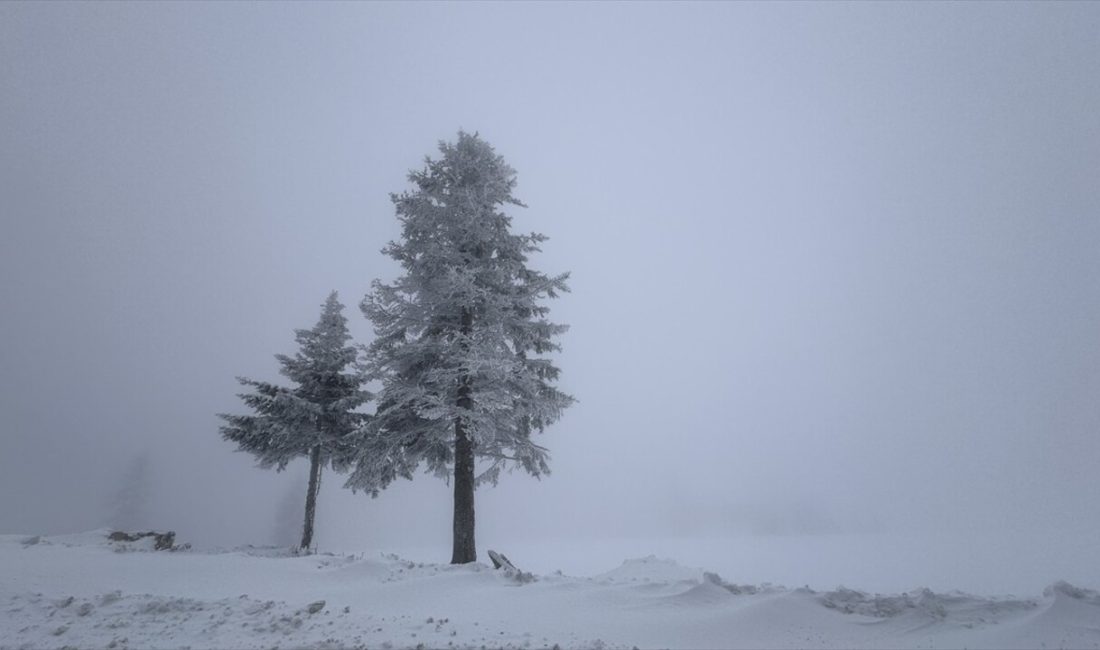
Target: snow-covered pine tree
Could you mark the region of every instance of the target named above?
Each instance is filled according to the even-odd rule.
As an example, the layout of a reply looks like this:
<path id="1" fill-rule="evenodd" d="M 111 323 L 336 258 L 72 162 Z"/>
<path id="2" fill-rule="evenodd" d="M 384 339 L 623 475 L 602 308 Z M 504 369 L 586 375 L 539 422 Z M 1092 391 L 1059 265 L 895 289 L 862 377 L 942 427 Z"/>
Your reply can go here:
<path id="1" fill-rule="evenodd" d="M 308 550 L 312 544 L 317 497 L 322 469 L 327 465 L 337 468 L 346 464 L 355 451 L 351 434 L 367 422 L 367 416 L 355 410 L 372 397 L 363 387 L 366 378 L 352 366 L 357 357 L 336 292 L 332 292 L 324 304 L 319 321 L 313 328 L 296 330 L 296 339 L 300 347 L 295 356 L 275 355 L 281 365 L 280 372 L 294 383 L 292 389 L 239 376 L 240 384 L 253 388 L 253 392 L 238 394 L 254 415 L 218 415 L 227 422 L 219 429 L 225 439 L 238 444 L 238 449 L 256 455 L 260 467 L 283 470 L 294 458 L 309 457 L 310 469 L 300 549 Z"/>
<path id="2" fill-rule="evenodd" d="M 547 450 L 533 442 L 530 435 L 556 421 L 573 399 L 553 386 L 560 370 L 545 355 L 560 349 L 554 338 L 567 327 L 547 321 L 548 308 L 541 302 L 566 290 L 567 274 L 549 276 L 527 267 L 527 259 L 547 237 L 540 234 L 513 234 L 504 206 L 525 206 L 511 194 L 516 183 L 515 171 L 479 136 L 460 132 L 456 143 L 439 143 L 440 157 L 408 175 L 414 189 L 391 197 L 402 226 L 402 238 L 382 250 L 401 264 L 405 273 L 391 285 L 376 281 L 361 307 L 377 333 L 367 355 L 371 376 L 383 382 L 376 414 L 361 432 L 362 441 L 347 486 L 376 494 L 398 476 L 409 478 L 420 463 L 439 476 L 454 479 L 453 564 L 475 561 L 474 486 L 487 481 L 495 484 L 502 469 L 518 466 L 537 477 L 549 471 Z"/>

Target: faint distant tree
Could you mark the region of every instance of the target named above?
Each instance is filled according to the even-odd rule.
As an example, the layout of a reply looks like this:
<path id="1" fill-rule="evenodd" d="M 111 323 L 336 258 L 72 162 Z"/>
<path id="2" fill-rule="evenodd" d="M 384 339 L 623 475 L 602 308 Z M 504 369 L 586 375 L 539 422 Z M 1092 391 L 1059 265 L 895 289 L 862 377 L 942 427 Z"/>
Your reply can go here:
<path id="1" fill-rule="evenodd" d="M 272 538 L 275 544 L 282 547 L 294 546 L 298 541 L 296 527 L 301 520 L 301 501 L 300 488 L 297 483 L 297 476 L 294 482 L 287 483 L 276 506 L 272 531 Z"/>
<path id="2" fill-rule="evenodd" d="M 149 453 L 145 451 L 133 457 L 120 476 L 120 480 L 109 505 L 110 511 L 109 525 L 115 530 L 132 531 L 149 527 L 149 507 L 151 486 Z"/>
<path id="3" fill-rule="evenodd" d="M 366 378 L 354 368 L 357 351 L 348 332 L 342 305 L 333 291 L 324 304 L 319 321 L 313 328 L 296 330 L 296 339 L 301 349 L 293 356 L 275 355 L 282 366 L 280 372 L 294 383 L 289 388 L 241 377 L 237 381 L 253 390 L 238 395 L 252 411 L 252 415 L 219 414 L 226 423 L 220 430 L 225 439 L 237 443 L 238 449 L 256 455 L 260 467 L 282 471 L 296 457 L 309 457 L 310 468 L 300 549 L 307 550 L 312 547 L 317 496 L 323 467 L 336 465 L 354 452 L 349 435 L 366 421 L 367 416 L 356 410 L 372 397 L 363 387 Z"/>
<path id="4" fill-rule="evenodd" d="M 541 302 L 565 290 L 568 274 L 547 275 L 527 267 L 528 254 L 538 251 L 545 235 L 510 233 L 511 219 L 502 209 L 523 204 L 512 195 L 516 172 L 479 136 L 460 132 L 456 143 L 439 143 L 441 157 L 408 174 L 413 190 L 391 197 L 402 227 L 401 241 L 391 242 L 383 252 L 400 263 L 405 273 L 392 284 L 376 282 L 360 306 L 373 324 L 377 339 L 368 348 L 367 367 L 382 384 L 376 414 L 361 433 L 364 439 L 347 486 L 376 493 L 398 476 L 408 477 L 421 462 L 440 477 L 454 479 L 453 563 L 475 562 L 474 487 L 484 481 L 495 483 L 502 468 L 519 466 L 536 477 L 549 471 L 547 450 L 533 442 L 531 434 L 556 421 L 573 399 L 553 386 L 560 371 L 546 355 L 560 349 L 554 339 L 567 328 L 547 320 L 548 308 Z M 481 473 L 474 472 L 477 460 L 484 462 Z"/>

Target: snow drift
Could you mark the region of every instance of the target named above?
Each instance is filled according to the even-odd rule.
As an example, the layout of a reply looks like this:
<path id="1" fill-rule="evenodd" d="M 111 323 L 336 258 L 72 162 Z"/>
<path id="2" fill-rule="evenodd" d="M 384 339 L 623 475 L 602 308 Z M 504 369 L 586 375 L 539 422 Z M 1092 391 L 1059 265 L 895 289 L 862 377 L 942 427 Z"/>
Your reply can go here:
<path id="1" fill-rule="evenodd" d="M 108 542 L 105 531 L 46 537 L 0 536 L 0 648 L 333 648 L 356 647 L 409 648 L 633 648 L 837 647 L 1100 648 L 1100 593 L 1057 581 L 1036 598 L 992 597 L 918 589 L 900 594 L 873 594 L 842 587 L 826 592 L 766 585 L 735 585 L 714 574 L 653 557 L 631 560 L 612 570 L 589 578 L 546 574 L 527 581 L 478 563 L 459 566 L 416 563 L 391 555 L 317 555 L 300 557 L 273 549 L 155 552 L 146 544 Z"/>

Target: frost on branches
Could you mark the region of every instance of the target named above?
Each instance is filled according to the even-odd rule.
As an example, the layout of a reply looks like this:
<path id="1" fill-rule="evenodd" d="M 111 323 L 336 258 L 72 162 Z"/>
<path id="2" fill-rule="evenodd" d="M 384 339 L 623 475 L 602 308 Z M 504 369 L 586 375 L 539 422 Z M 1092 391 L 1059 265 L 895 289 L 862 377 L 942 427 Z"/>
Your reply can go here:
<path id="1" fill-rule="evenodd" d="M 374 325 L 376 338 L 367 350 L 371 376 L 383 382 L 375 417 L 364 427 L 355 465 L 347 486 L 376 493 L 399 476 L 408 478 L 421 463 L 440 477 L 453 478 L 455 487 L 454 563 L 476 561 L 473 533 L 473 496 L 475 484 L 496 481 L 502 469 L 518 466 L 535 476 L 549 472 L 547 450 L 533 442 L 531 434 L 556 421 L 573 399 L 553 386 L 560 370 L 545 355 L 560 349 L 555 339 L 567 326 L 549 322 L 543 300 L 566 290 L 567 274 L 549 276 L 527 267 L 528 258 L 546 238 L 540 234 L 513 234 L 504 207 L 524 205 L 512 195 L 516 172 L 479 136 L 460 132 L 456 143 L 440 143 L 440 159 L 427 159 L 424 168 L 408 175 L 414 189 L 391 197 L 402 226 L 402 237 L 382 251 L 400 263 L 405 273 L 392 284 L 376 282 L 360 306 Z"/>
<path id="2" fill-rule="evenodd" d="M 295 356 L 275 355 L 281 365 L 280 372 L 294 383 L 292 389 L 239 376 L 240 383 L 253 391 L 239 395 L 254 415 L 219 415 L 227 423 L 220 428 L 223 438 L 238 444 L 239 450 L 254 454 L 261 467 L 282 470 L 295 458 L 307 456 L 311 461 L 301 548 L 309 549 L 312 543 L 313 525 L 321 470 L 326 464 L 338 468 L 354 455 L 352 435 L 366 420 L 366 415 L 355 410 L 372 397 L 362 388 L 365 378 L 352 368 L 358 352 L 350 341 L 342 306 L 334 291 L 323 305 L 321 317 L 313 328 L 296 330 L 296 339 L 300 347 Z"/>

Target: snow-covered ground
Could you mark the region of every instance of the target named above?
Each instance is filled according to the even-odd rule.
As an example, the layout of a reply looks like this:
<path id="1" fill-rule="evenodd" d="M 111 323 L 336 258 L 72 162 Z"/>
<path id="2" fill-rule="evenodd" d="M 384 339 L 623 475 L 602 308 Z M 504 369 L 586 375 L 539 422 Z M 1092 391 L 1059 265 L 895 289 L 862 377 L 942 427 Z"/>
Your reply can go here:
<path id="1" fill-rule="evenodd" d="M 827 591 L 729 583 L 716 574 L 653 557 L 630 560 L 607 572 L 584 578 L 557 574 L 516 577 L 480 564 L 457 566 L 414 563 L 391 555 L 324 555 L 297 557 L 272 549 L 156 552 L 146 543 L 110 543 L 104 530 L 81 534 L 49 537 L 0 536 L 0 648 L 301 648 L 383 647 L 637 648 L 834 647 L 1100 648 L 1100 593 L 1059 582 L 1032 597 L 989 597 L 921 589 L 887 596 L 843 588 Z"/>

